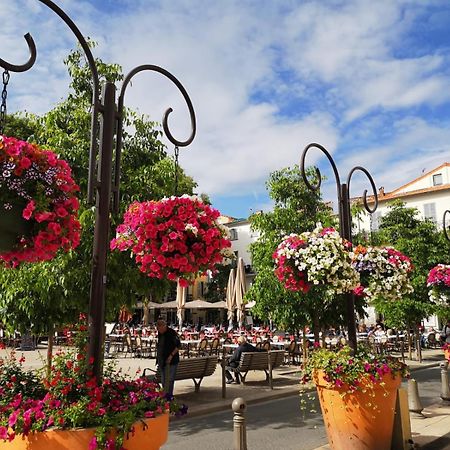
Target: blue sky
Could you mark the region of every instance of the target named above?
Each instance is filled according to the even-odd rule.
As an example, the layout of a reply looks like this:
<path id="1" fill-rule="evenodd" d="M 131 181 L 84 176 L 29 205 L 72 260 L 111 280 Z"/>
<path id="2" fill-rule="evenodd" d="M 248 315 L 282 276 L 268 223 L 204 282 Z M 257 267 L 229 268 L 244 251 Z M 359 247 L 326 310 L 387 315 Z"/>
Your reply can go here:
<path id="1" fill-rule="evenodd" d="M 303 149 L 309 142 L 319 142 L 333 154 L 343 181 L 353 166 L 362 165 L 370 171 L 377 186 L 389 191 L 450 159 L 450 38 L 450 3 L 446 0 L 410 0 L 300 1 L 238 0 L 222 1 L 200 0 L 55 0 L 75 21 L 83 34 L 99 42 L 94 55 L 122 65 L 125 72 L 143 63 L 160 65 L 177 76 L 189 92 L 197 114 L 198 132 L 193 144 L 180 152 L 180 163 L 199 184 L 199 192 L 207 192 L 221 213 L 237 217 L 247 217 L 252 211 L 271 208 L 264 184 L 270 172 L 298 163 Z M 68 80 L 62 60 L 75 43 L 73 35 L 55 14 L 35 0 L 16 0 L 2 4 L 0 15 L 2 23 L 0 57 L 18 63 L 27 59 L 27 50 L 22 35 L 31 31 L 38 49 L 38 61 L 33 69 L 23 74 L 12 74 L 8 99 L 9 112 L 22 109 L 42 114 L 67 94 Z M 170 121 L 174 135 L 184 139 L 189 133 L 189 120 L 182 98 L 170 84 L 154 75 L 139 75 L 127 92 L 126 103 L 158 121 L 168 105 L 175 109 Z M 307 164 L 318 164 L 328 179 L 323 188 L 324 197 L 335 202 L 335 189 L 330 168 L 324 157 L 314 152 L 307 158 Z M 369 186 L 362 175 L 352 181 L 352 196 L 360 195 Z"/>

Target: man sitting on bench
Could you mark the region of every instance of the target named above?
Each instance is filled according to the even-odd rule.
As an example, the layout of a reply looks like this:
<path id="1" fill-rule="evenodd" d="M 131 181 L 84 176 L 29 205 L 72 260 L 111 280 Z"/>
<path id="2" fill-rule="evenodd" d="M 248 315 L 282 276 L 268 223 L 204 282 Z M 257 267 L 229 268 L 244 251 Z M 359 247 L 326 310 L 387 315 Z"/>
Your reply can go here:
<path id="1" fill-rule="evenodd" d="M 238 336 L 238 343 L 239 345 L 233 353 L 229 358 L 227 363 L 227 367 L 225 373 L 227 379 L 226 383 L 229 384 L 233 383 L 233 377 L 229 368 L 238 368 L 240 359 L 243 352 L 258 352 L 259 350 L 251 344 L 247 342 L 245 336 Z M 238 371 L 234 371 L 235 373 L 235 383 L 240 385 L 240 379 Z"/>

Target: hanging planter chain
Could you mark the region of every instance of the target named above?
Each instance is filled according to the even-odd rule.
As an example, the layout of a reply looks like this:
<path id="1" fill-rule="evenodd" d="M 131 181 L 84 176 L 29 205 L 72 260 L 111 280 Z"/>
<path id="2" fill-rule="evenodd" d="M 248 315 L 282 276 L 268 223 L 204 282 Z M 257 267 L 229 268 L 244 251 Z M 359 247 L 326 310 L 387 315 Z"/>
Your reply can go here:
<path id="1" fill-rule="evenodd" d="M 3 88 L 1 96 L 2 99 L 0 107 L 0 135 L 3 134 L 5 125 L 6 123 L 6 114 L 7 86 L 10 78 L 10 74 L 8 70 L 3 71 Z"/>

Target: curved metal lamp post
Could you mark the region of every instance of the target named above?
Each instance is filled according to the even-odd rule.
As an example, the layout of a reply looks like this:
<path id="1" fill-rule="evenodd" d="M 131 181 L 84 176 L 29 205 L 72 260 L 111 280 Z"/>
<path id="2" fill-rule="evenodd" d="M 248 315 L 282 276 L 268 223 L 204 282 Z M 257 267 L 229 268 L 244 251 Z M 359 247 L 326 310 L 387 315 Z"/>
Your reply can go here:
<path id="1" fill-rule="evenodd" d="M 172 108 L 167 109 L 163 118 L 163 129 L 170 142 L 179 147 L 185 147 L 193 141 L 196 131 L 196 122 L 194 110 L 190 98 L 181 83 L 169 71 L 154 65 L 142 65 L 135 68 L 125 77 L 116 106 L 116 88 L 113 82 L 106 82 L 103 86 L 101 93 L 98 72 L 93 55 L 85 39 L 71 18 L 51 0 L 38 0 L 52 10 L 65 22 L 75 35 L 85 54 L 91 71 L 93 87 L 90 156 L 89 161 L 88 203 L 92 204 L 94 200 L 94 192 L 96 192 L 96 210 L 89 309 L 89 344 L 88 357 L 93 359 L 93 372 L 99 381 L 101 377 L 103 355 L 102 351 L 103 339 L 106 283 L 106 262 L 109 245 L 109 237 L 111 192 L 114 194 L 114 205 L 116 212 L 119 204 L 120 160 L 122 143 L 124 99 L 126 88 L 133 76 L 142 71 L 152 71 L 160 73 L 173 82 L 181 92 L 188 106 L 192 128 L 190 137 L 185 142 L 175 139 L 169 129 L 168 120 Z M 30 53 L 30 59 L 22 66 L 9 63 L 0 58 L 0 67 L 13 72 L 23 72 L 28 70 L 34 65 L 37 53 L 33 39 L 28 32 L 25 37 Z M 117 131 L 115 155 L 114 185 L 112 188 L 112 163 L 115 127 Z"/>
<path id="2" fill-rule="evenodd" d="M 446 221 L 447 215 L 450 215 L 450 210 L 446 210 L 443 215 L 443 230 L 445 238 L 450 242 L 450 237 L 448 233 L 446 225 Z"/>
<path id="3" fill-rule="evenodd" d="M 370 208 L 367 201 L 367 190 L 364 190 L 363 197 L 364 208 L 370 213 L 376 212 L 378 204 L 378 199 L 375 184 L 370 174 L 365 168 L 358 166 L 351 169 L 348 175 L 346 184 L 341 182 L 336 165 L 329 152 L 322 145 L 315 143 L 311 143 L 306 146 L 302 154 L 301 161 L 301 174 L 304 181 L 308 188 L 313 191 L 319 191 L 321 184 L 321 174 L 318 168 L 315 168 L 316 184 L 312 184 L 307 177 L 305 167 L 305 161 L 307 153 L 311 148 L 317 148 L 325 154 L 331 164 L 335 177 L 337 190 L 340 231 L 341 237 L 349 241 L 352 239 L 352 223 L 350 207 L 350 196 L 349 196 L 351 177 L 355 171 L 361 171 L 366 175 L 370 182 L 374 196 L 374 207 Z M 355 319 L 354 296 L 353 292 L 346 294 L 346 310 L 348 334 L 349 345 L 355 352 L 357 347 L 356 326 Z"/>

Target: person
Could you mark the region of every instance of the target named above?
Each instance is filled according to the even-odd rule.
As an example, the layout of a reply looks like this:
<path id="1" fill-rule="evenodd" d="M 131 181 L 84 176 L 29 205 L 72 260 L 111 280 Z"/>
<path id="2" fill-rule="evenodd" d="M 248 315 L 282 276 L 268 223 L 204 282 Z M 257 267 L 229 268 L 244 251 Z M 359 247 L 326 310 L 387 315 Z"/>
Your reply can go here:
<path id="1" fill-rule="evenodd" d="M 225 374 L 227 379 L 226 383 L 229 384 L 233 383 L 233 377 L 230 370 L 228 368 L 234 368 L 238 367 L 242 352 L 258 352 L 259 350 L 248 342 L 245 336 L 238 336 L 238 346 L 228 360 L 227 364 L 227 369 L 225 370 Z M 235 371 L 235 383 L 240 384 L 239 372 Z"/>
<path id="2" fill-rule="evenodd" d="M 171 396 L 173 395 L 175 375 L 179 361 L 179 355 L 180 341 L 176 331 L 169 327 L 164 319 L 160 318 L 157 320 L 156 327 L 158 332 L 157 351 L 157 363 L 161 376 L 161 380 L 164 390 Z M 170 379 L 166 379 L 168 373 Z"/>

